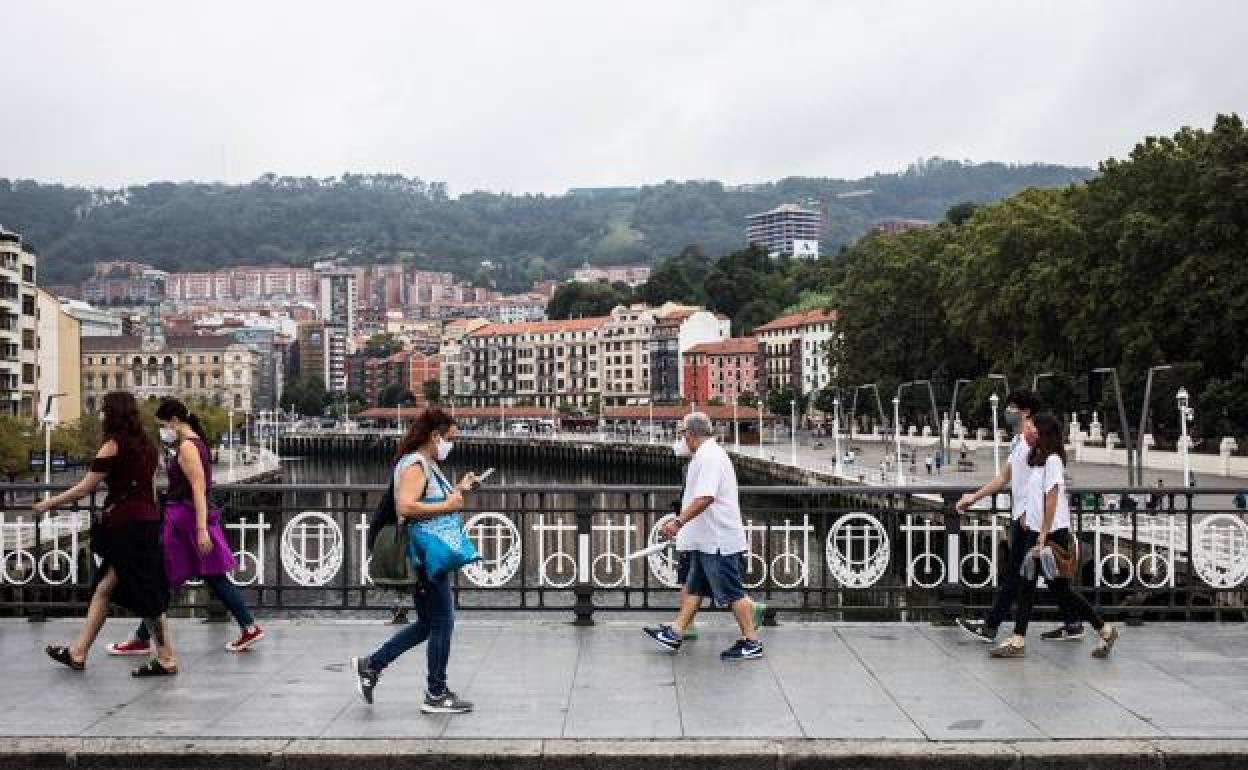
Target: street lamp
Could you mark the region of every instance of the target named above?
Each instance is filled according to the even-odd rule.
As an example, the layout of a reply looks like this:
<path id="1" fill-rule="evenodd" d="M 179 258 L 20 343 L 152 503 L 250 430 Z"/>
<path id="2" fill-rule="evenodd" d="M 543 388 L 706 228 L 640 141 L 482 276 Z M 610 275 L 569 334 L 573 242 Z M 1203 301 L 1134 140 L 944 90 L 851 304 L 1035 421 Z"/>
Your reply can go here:
<path id="1" fill-rule="evenodd" d="M 897 475 L 898 485 L 904 485 L 905 481 L 901 457 L 900 440 L 900 427 L 899 416 L 900 396 L 895 396 L 893 400 L 895 446 L 896 461 L 898 466 Z"/>
<path id="2" fill-rule="evenodd" d="M 1112 376 L 1120 422 L 1127 454 L 1127 487 L 1141 486 L 1142 482 L 1137 479 L 1135 472 L 1135 456 L 1139 454 L 1139 448 L 1133 448 L 1133 441 L 1128 427 L 1125 409 L 1119 380 L 1116 368 L 1112 367 L 1103 367 L 1092 370 L 1096 374 L 1108 374 Z"/>
<path id="3" fill-rule="evenodd" d="M 43 461 L 44 467 L 44 479 L 45 487 L 51 487 L 51 448 L 50 439 L 53 420 L 51 414 L 52 406 L 55 399 L 66 396 L 66 392 L 48 394 L 43 419 L 45 438 L 45 448 Z M 50 489 L 45 489 L 45 500 L 51 496 Z"/>
<path id="4" fill-rule="evenodd" d="M 1038 373 L 1033 376 L 1032 388 L 1031 389 L 1033 393 L 1038 395 L 1038 384 L 1043 379 L 1053 377 L 1055 373 L 1049 372 L 1042 373 Z"/>
<path id="5" fill-rule="evenodd" d="M 836 458 L 835 467 L 835 474 L 839 477 L 843 474 L 842 457 L 840 449 L 839 416 L 840 403 L 839 396 L 833 398 L 834 414 L 833 420 L 834 442 L 834 450 Z"/>
<path id="6" fill-rule="evenodd" d="M 993 457 L 994 461 L 994 475 L 1000 475 L 999 439 L 998 426 L 998 412 L 999 398 L 995 391 L 989 398 L 991 410 L 992 422 Z"/>
<path id="7" fill-rule="evenodd" d="M 1173 369 L 1173 365 L 1159 365 L 1150 368 L 1148 372 L 1138 435 L 1140 450 L 1136 454 L 1136 478 L 1142 482 L 1143 476 L 1143 462 L 1142 457 L 1144 449 L 1144 438 L 1147 425 L 1147 418 L 1149 413 L 1152 381 L 1155 372 Z"/>
<path id="8" fill-rule="evenodd" d="M 653 397 L 648 400 L 648 433 L 649 443 L 654 443 L 654 427 L 653 404 Z"/>
<path id="9" fill-rule="evenodd" d="M 951 407 L 948 414 L 948 427 L 946 431 L 942 431 L 945 436 L 945 458 L 947 463 L 951 454 L 952 438 L 952 433 L 957 407 L 957 401 L 958 391 L 961 384 L 969 384 L 972 380 L 961 378 L 955 380 L 951 402 Z"/>
<path id="10" fill-rule="evenodd" d="M 229 458 L 229 471 L 231 483 L 235 481 L 234 475 L 235 465 L 235 438 L 233 434 L 233 430 L 234 410 L 232 406 L 227 409 L 228 417 L 228 432 L 230 453 Z"/>
<path id="11" fill-rule="evenodd" d="M 733 404 L 733 417 L 734 443 L 735 451 L 740 452 L 740 448 L 738 414 L 738 395 L 734 393 Z"/>
<path id="12" fill-rule="evenodd" d="M 1183 461 L 1184 486 L 1189 489 L 1192 485 L 1192 472 L 1190 456 L 1190 441 L 1187 431 L 1187 421 L 1194 418 L 1194 413 L 1189 404 L 1189 394 L 1185 387 L 1180 387 L 1176 395 L 1181 426 L 1180 445 Z"/>
<path id="13" fill-rule="evenodd" d="M 758 431 L 758 455 L 759 459 L 763 459 L 763 441 L 764 419 L 764 409 L 763 400 L 760 395 L 757 401 L 757 405 L 759 418 Z"/>
<path id="14" fill-rule="evenodd" d="M 798 465 L 797 452 L 797 398 L 798 394 L 795 390 L 791 402 L 791 453 L 792 465 L 796 467 Z"/>

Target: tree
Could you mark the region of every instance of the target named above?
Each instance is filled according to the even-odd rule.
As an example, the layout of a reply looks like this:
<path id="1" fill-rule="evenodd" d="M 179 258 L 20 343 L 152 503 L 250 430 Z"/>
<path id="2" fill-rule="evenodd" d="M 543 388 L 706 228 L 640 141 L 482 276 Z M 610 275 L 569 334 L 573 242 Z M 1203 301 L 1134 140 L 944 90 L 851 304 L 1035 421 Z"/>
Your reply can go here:
<path id="1" fill-rule="evenodd" d="M 796 394 L 790 386 L 782 389 L 772 391 L 767 398 L 768 409 L 771 413 L 782 416 L 789 415 L 792 410 L 792 404 L 796 400 L 798 416 L 803 415 L 808 411 L 809 399 L 805 394 Z"/>
<path id="2" fill-rule="evenodd" d="M 432 379 L 424 381 L 421 386 L 424 399 L 427 404 L 438 404 L 441 400 L 441 385 L 440 380 Z"/>
<path id="3" fill-rule="evenodd" d="M 553 320 L 562 320 L 572 318 L 607 316 L 615 306 L 629 303 L 631 297 L 608 284 L 602 283 L 593 283 L 571 282 L 560 286 L 549 301 L 547 307 L 547 316 Z"/>
<path id="4" fill-rule="evenodd" d="M 836 409 L 836 400 L 839 394 L 839 390 L 835 387 L 825 387 L 815 394 L 813 405 L 816 410 L 830 415 L 834 413 Z"/>
<path id="5" fill-rule="evenodd" d="M 390 383 L 379 392 L 376 406 L 384 408 L 395 407 L 404 404 L 410 399 L 410 394 L 400 383 Z"/>
<path id="6" fill-rule="evenodd" d="M 11 483 L 23 476 L 30 475 L 30 454 L 32 450 L 42 449 L 42 443 L 36 435 L 36 425 L 33 420 L 5 414 L 0 416 L 0 471 Z"/>
<path id="7" fill-rule="evenodd" d="M 295 411 L 305 416 L 318 417 L 324 414 L 325 402 L 326 395 L 323 383 L 317 378 L 301 375 L 290 380 L 284 388 L 280 402 L 282 408 Z"/>
<path id="8" fill-rule="evenodd" d="M 744 391 L 739 394 L 737 398 L 737 403 L 739 407 L 748 408 L 756 408 L 758 404 L 758 397 L 753 391 Z"/>
<path id="9" fill-rule="evenodd" d="M 948 209 L 945 215 L 945 220 L 949 223 L 956 226 L 964 223 L 975 211 L 979 207 L 976 203 L 967 201 L 956 204 Z"/>
<path id="10" fill-rule="evenodd" d="M 402 341 L 394 335 L 389 333 L 379 332 L 369 337 L 362 351 L 363 355 L 370 358 L 384 358 L 402 350 L 404 346 Z"/>

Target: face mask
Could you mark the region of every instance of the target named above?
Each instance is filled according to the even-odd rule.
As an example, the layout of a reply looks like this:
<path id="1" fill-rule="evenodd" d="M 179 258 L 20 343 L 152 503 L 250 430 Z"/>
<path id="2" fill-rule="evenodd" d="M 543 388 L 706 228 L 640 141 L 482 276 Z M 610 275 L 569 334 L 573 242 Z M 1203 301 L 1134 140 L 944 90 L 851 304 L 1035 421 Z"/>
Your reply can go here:
<path id="1" fill-rule="evenodd" d="M 1007 427 L 1013 432 L 1018 432 L 1022 421 L 1022 415 L 1019 411 L 1007 410 L 1004 414 L 1004 420 Z"/>
<path id="2" fill-rule="evenodd" d="M 673 443 L 672 448 L 675 455 L 681 458 L 690 457 L 692 454 L 684 437 L 676 439 Z"/>
<path id="3" fill-rule="evenodd" d="M 443 439 L 439 439 L 437 446 L 437 457 L 439 461 L 445 461 L 453 449 L 453 442 Z"/>
<path id="4" fill-rule="evenodd" d="M 159 431 L 160 440 L 166 444 L 173 444 L 177 439 L 177 433 L 173 428 L 161 427 Z"/>

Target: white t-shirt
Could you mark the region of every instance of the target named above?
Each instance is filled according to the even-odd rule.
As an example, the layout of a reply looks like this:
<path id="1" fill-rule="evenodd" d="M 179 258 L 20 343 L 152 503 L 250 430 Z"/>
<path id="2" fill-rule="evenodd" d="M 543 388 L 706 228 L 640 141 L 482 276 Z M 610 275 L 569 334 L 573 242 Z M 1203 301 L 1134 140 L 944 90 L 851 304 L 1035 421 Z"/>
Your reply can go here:
<path id="1" fill-rule="evenodd" d="M 714 500 L 708 508 L 678 531 L 676 548 L 681 551 L 697 550 L 706 553 L 734 554 L 746 551 L 748 546 L 740 511 L 737 479 L 728 453 L 713 439 L 706 439 L 694 454 L 688 468 L 682 503 L 682 511 L 698 498 L 713 496 Z"/>
<path id="2" fill-rule="evenodd" d="M 1043 467 L 1032 468 L 1030 488 L 1026 496 L 1026 512 L 1028 528 L 1039 533 L 1043 522 L 1046 494 L 1056 486 L 1058 491 L 1054 518 L 1049 532 L 1061 529 L 1069 529 L 1071 520 L 1069 502 L 1066 492 L 1064 463 L 1058 455 L 1051 454 Z"/>
<path id="3" fill-rule="evenodd" d="M 1012 517 L 1016 519 L 1024 515 L 1026 508 L 1026 500 L 1030 487 L 1032 472 L 1039 469 L 1033 469 L 1028 463 L 1031 447 L 1021 436 L 1016 436 L 1012 443 L 1007 457 L 1007 461 L 1011 472 L 1011 480 L 1010 484 Z"/>

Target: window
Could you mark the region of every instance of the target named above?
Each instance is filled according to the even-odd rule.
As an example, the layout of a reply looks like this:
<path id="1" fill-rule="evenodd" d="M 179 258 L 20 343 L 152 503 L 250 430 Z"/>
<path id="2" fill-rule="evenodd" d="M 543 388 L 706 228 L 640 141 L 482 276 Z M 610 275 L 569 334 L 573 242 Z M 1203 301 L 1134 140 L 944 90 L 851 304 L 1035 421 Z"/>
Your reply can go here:
<path id="1" fill-rule="evenodd" d="M 35 316 L 35 299 L 33 295 L 23 295 L 22 300 L 22 314 L 28 316 Z"/>
<path id="2" fill-rule="evenodd" d="M 22 380 L 23 384 L 34 384 L 35 380 L 35 368 L 34 364 L 23 364 L 22 371 Z"/>
<path id="3" fill-rule="evenodd" d="M 93 374 L 87 373 L 84 377 L 85 388 L 89 390 L 94 389 L 94 381 L 95 379 Z"/>
<path id="4" fill-rule="evenodd" d="M 193 375 L 190 373 L 186 373 L 184 376 L 184 386 L 188 389 L 193 388 Z"/>
<path id="5" fill-rule="evenodd" d="M 22 278 L 24 282 L 30 283 L 34 283 L 35 281 L 34 267 L 30 265 L 24 265 L 22 268 Z"/>

